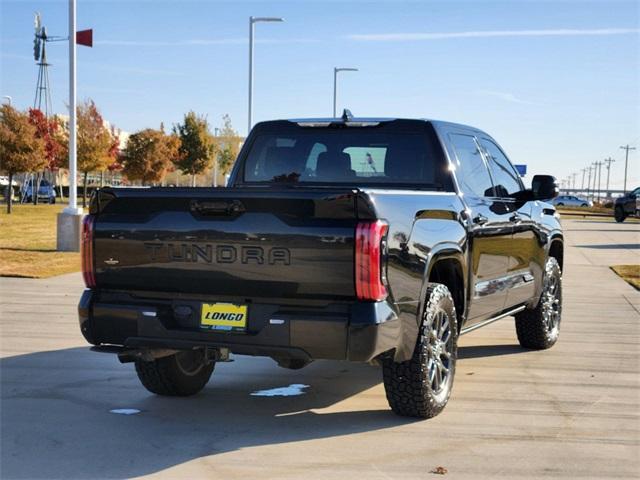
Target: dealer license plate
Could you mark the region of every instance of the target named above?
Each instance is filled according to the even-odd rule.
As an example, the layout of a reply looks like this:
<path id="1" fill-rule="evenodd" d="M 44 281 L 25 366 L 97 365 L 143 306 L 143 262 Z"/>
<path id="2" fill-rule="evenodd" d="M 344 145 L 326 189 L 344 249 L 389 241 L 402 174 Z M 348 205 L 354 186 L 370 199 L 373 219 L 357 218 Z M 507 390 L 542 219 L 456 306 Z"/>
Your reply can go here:
<path id="1" fill-rule="evenodd" d="M 248 309 L 246 305 L 239 305 L 227 303 L 215 303 L 211 304 L 203 303 L 201 311 L 201 327 L 206 329 L 226 331 L 245 331 L 247 324 Z"/>

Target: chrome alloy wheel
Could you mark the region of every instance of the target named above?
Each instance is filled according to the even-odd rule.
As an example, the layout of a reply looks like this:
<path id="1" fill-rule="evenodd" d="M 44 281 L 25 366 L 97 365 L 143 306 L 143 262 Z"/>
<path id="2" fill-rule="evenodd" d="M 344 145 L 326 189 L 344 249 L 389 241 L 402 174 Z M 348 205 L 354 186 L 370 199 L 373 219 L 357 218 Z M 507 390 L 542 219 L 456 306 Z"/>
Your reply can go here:
<path id="1" fill-rule="evenodd" d="M 428 380 L 432 391 L 434 395 L 445 393 L 448 389 L 452 376 L 452 365 L 451 352 L 453 348 L 453 337 L 451 329 L 451 323 L 446 312 L 439 309 L 432 318 L 430 324 L 427 329 L 428 335 L 427 349 L 429 354 L 427 364 Z"/>
<path id="2" fill-rule="evenodd" d="M 542 309 L 542 315 L 544 324 L 550 336 L 555 336 L 558 334 L 561 317 L 561 309 L 562 309 L 560 297 L 560 278 L 555 275 L 549 275 L 544 278 L 542 297 L 541 295 Z"/>

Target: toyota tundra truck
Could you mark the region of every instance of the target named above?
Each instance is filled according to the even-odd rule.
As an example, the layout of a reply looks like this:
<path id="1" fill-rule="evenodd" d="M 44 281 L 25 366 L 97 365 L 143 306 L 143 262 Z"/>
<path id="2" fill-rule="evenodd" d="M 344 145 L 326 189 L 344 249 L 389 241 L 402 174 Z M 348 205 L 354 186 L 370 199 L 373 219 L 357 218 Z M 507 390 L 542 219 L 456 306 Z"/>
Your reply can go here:
<path id="1" fill-rule="evenodd" d="M 563 233 L 554 207 L 547 202 L 559 193 L 553 176 L 535 175 L 528 190 L 499 144 L 489 134 L 472 127 L 442 121 L 353 117 L 347 110 L 341 118 L 266 121 L 255 126 L 242 147 L 226 188 L 101 188 L 93 195 L 82 233 L 82 264 L 86 287 L 79 304 L 80 329 L 94 350 L 117 353 L 121 362 L 133 362 L 142 386 L 157 395 L 188 396 L 203 390 L 217 364 L 235 354 L 272 357 L 282 368 L 299 369 L 318 359 L 378 363 L 390 408 L 399 415 L 429 418 L 441 413 L 451 394 L 456 367 L 458 336 L 500 319 L 513 316 L 519 344 L 528 349 L 548 349 L 558 340 L 562 305 Z"/>

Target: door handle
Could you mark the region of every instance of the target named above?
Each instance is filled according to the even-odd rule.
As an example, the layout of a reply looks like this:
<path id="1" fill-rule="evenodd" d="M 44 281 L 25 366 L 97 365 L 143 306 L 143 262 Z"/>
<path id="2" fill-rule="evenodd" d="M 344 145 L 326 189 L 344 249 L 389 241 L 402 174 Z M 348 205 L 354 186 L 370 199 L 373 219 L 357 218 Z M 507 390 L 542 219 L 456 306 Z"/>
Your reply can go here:
<path id="1" fill-rule="evenodd" d="M 474 217 L 472 221 L 476 224 L 479 225 L 483 225 L 487 223 L 488 223 L 489 219 L 485 216 L 481 214 L 480 214 L 475 217 Z"/>
<path id="2" fill-rule="evenodd" d="M 515 213 L 510 217 L 510 221 L 514 223 L 518 223 L 522 221 L 522 218 L 516 213 Z"/>

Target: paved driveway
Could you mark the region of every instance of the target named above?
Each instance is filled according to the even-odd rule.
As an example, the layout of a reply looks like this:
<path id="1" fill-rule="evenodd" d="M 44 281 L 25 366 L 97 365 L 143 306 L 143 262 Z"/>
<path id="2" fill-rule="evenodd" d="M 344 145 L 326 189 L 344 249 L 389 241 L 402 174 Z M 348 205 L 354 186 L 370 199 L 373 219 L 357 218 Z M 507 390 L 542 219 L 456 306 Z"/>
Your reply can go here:
<path id="1" fill-rule="evenodd" d="M 449 478 L 636 478 L 640 472 L 640 294 L 607 269 L 613 263 L 639 263 L 640 225 L 582 220 L 565 221 L 567 243 L 563 326 L 559 343 L 547 352 L 526 351 L 518 347 L 512 320 L 507 319 L 462 337 L 456 383 L 451 401 L 442 415 L 427 422 L 403 419 L 388 412 L 378 367 L 340 362 L 317 362 L 299 372 L 279 369 L 272 360 L 237 356 L 235 362 L 217 366 L 212 380 L 203 393 L 187 400 L 152 397 L 138 384 L 132 365 L 120 365 L 114 356 L 89 352 L 77 329 L 74 308 L 82 286 L 79 274 L 44 280 L 0 279 L 1 478 L 112 478 L 151 475 L 178 478 L 367 478 L 429 478 L 434 467 L 446 467 Z M 253 391 L 291 385 L 308 385 L 305 395 L 285 397 L 251 396 Z M 136 408 L 142 413 L 130 416 L 108 413 L 115 408 Z"/>

